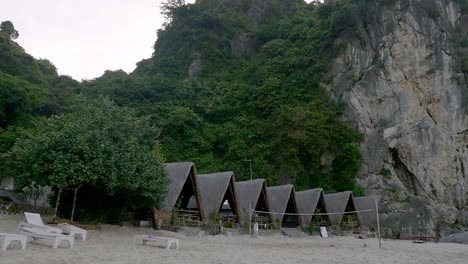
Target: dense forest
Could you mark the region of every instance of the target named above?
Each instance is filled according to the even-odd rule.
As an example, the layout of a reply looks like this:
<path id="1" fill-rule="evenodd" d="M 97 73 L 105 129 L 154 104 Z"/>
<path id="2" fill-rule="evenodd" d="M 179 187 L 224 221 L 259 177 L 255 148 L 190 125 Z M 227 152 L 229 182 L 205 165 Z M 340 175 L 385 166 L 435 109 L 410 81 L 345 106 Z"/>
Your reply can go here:
<path id="1" fill-rule="evenodd" d="M 142 198 L 154 205 L 160 203 L 164 180 L 160 170 L 162 162 L 194 161 L 200 173 L 233 170 L 238 180 L 265 178 L 269 185 L 293 183 L 298 190 L 321 187 L 328 191 L 352 190 L 358 195 L 364 193 L 354 180 L 363 163 L 358 144 L 364 139 L 357 129 L 343 119 L 344 105 L 330 97 L 324 88 L 332 79 L 327 73 L 332 62 L 343 50 L 348 40 L 365 41 L 365 24 L 372 20 L 373 10 L 395 2 L 391 0 L 341 0 L 306 3 L 302 1 L 200 0 L 193 4 L 185 4 L 183 0 L 169 0 L 161 6 L 167 21 L 158 33 L 153 56 L 138 63 L 135 71 L 129 74 L 122 71 L 107 71 L 100 78 L 78 82 L 67 76 L 60 76 L 51 62 L 28 55 L 14 40 L 19 35 L 10 21 L 2 22 L 0 34 L 0 177 L 14 176 L 19 190 L 31 184 L 50 185 L 59 188 L 93 183 L 92 189 L 104 183 L 107 195 L 113 196 L 119 190 L 134 190 L 129 196 L 138 199 Z M 459 0 L 466 7 L 466 0 Z"/>
<path id="2" fill-rule="evenodd" d="M 354 178 L 361 166 L 361 158 L 358 148 L 362 136 L 341 118 L 344 109 L 340 103 L 332 100 L 320 86 L 328 81 L 325 75 L 332 60 L 342 49 L 339 39 L 358 37 L 361 22 L 359 1 L 334 1 L 329 4 L 309 4 L 299 1 L 270 1 L 259 16 L 248 14 L 255 1 L 199 1 L 195 4 L 185 4 L 181 1 L 169 1 L 163 9 L 168 20 L 164 28 L 159 30 L 153 57 L 139 62 L 136 70 L 128 75 L 121 71 L 107 72 L 101 77 L 83 84 L 82 93 L 91 96 L 107 96 L 120 105 L 135 108 L 142 116 L 151 116 L 154 123 L 161 128 L 161 152 L 166 162 L 191 160 L 196 163 L 200 172 L 234 170 L 239 180 L 247 179 L 251 176 L 250 165 L 253 178 L 266 178 L 270 185 L 292 182 L 298 190 L 317 186 L 337 191 L 353 189 L 359 193 L 359 188 L 355 185 Z"/>

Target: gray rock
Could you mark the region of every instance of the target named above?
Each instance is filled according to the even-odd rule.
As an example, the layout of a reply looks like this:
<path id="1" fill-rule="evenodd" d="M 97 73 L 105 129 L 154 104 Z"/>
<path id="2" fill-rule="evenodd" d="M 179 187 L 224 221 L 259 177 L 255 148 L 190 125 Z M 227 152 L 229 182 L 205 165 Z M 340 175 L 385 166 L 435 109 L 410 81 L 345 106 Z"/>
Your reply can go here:
<path id="1" fill-rule="evenodd" d="M 193 58 L 191 64 L 189 65 L 188 74 L 189 79 L 195 79 L 200 74 L 202 69 L 202 65 L 201 54 L 198 52 L 193 52 L 192 56 Z"/>
<path id="2" fill-rule="evenodd" d="M 439 242 L 444 243 L 455 243 L 464 244 L 468 244 L 468 232 L 466 232 L 462 233 L 454 234 L 443 237 L 439 240 Z"/>
<path id="3" fill-rule="evenodd" d="M 386 209 L 383 215 L 384 234 L 402 237 L 420 233 L 438 235 L 448 232 L 437 227 L 443 223 L 466 222 L 463 212 L 468 210 L 468 176 L 465 168 L 468 164 L 468 112 L 464 103 L 467 92 L 465 76 L 457 65 L 456 50 L 453 38 L 456 27 L 463 23 L 463 28 L 468 28 L 467 19 L 461 19 L 460 7 L 452 0 L 410 0 L 398 2 L 376 12 L 372 22 L 366 27 L 367 39 L 348 44 L 346 51 L 335 60 L 330 73 L 334 81 L 327 88 L 334 97 L 346 103 L 346 118 L 354 123 L 365 136 L 365 140 L 361 146 L 364 162 L 358 181 L 370 195 L 377 195 Z M 389 171 L 390 175 L 380 175 L 383 167 Z M 427 10 L 435 10 L 439 15 L 431 16 Z"/>
<path id="4" fill-rule="evenodd" d="M 230 42 L 231 50 L 232 54 L 237 57 L 239 57 L 251 54 L 254 52 L 253 45 L 254 47 L 254 43 L 250 35 L 246 33 L 240 33 L 239 35 Z"/>

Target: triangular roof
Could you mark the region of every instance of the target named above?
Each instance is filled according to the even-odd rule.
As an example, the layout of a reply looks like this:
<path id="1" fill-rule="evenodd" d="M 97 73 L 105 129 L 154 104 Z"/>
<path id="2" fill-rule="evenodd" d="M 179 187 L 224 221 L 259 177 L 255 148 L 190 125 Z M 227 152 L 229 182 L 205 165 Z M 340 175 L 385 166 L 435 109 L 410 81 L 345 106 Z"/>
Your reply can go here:
<path id="1" fill-rule="evenodd" d="M 310 214 L 308 215 L 304 215 L 300 216 L 302 220 L 302 225 L 308 225 L 312 219 L 312 215 L 315 211 L 321 198 L 323 202 L 323 189 L 319 188 L 315 188 L 317 189 L 312 189 L 303 191 L 295 192 L 295 195 L 298 213 L 301 214 Z M 325 211 L 321 213 L 326 213 Z"/>
<path id="2" fill-rule="evenodd" d="M 249 206 L 250 204 L 253 210 L 257 204 L 259 199 L 263 192 L 266 198 L 265 202 L 268 209 L 269 208 L 268 197 L 266 189 L 266 181 L 263 179 L 256 179 L 254 180 L 239 182 L 235 182 L 237 196 L 239 207 L 243 216 L 248 218 L 249 214 Z M 241 219 L 241 222 L 244 223 L 246 219 Z"/>
<path id="3" fill-rule="evenodd" d="M 270 211 L 273 212 L 271 215 L 272 220 L 275 221 L 279 220 L 280 222 L 284 219 L 284 214 L 286 211 L 289 199 L 293 199 L 293 203 L 295 207 L 296 214 L 297 210 L 294 194 L 294 189 L 293 185 L 290 184 L 286 185 L 267 187 L 268 198 L 269 200 Z M 298 219 L 300 223 L 300 218 L 298 218 Z"/>
<path id="4" fill-rule="evenodd" d="M 350 199 L 352 203 L 352 192 L 350 191 L 343 191 L 345 192 L 341 192 L 329 194 L 324 195 L 325 209 L 326 207 L 327 213 L 340 213 L 338 214 L 330 214 L 329 217 L 330 223 L 333 227 L 334 226 L 340 225 L 341 222 L 347 205 Z"/>
<path id="5" fill-rule="evenodd" d="M 376 197 L 370 196 L 366 196 L 362 197 L 355 197 L 353 198 L 355 207 L 357 211 L 370 210 L 375 210 L 376 206 L 375 201 L 376 201 Z M 358 212 L 357 214 L 359 221 L 362 226 L 369 227 L 376 227 L 377 223 L 376 224 L 377 220 L 376 212 L 374 211 L 371 211 L 367 212 Z"/>
<path id="6" fill-rule="evenodd" d="M 230 185 L 232 185 L 233 191 L 233 201 L 235 206 L 234 210 L 237 214 L 238 219 L 240 219 L 239 214 L 238 206 L 238 202 L 236 197 L 234 173 L 231 171 L 227 171 L 229 172 L 224 172 L 208 174 L 201 174 L 197 175 L 197 181 L 199 188 L 199 193 L 201 204 L 203 208 L 202 219 L 206 222 L 211 222 L 212 218 L 214 212 L 218 212 L 223 202 L 223 199 Z"/>
<path id="7" fill-rule="evenodd" d="M 195 166 L 193 162 L 179 162 L 175 163 L 168 163 L 162 164 L 167 174 L 168 182 L 167 193 L 161 211 L 167 212 L 171 212 L 174 207 L 187 180 L 191 173 L 195 176 L 192 178 L 194 187 L 197 188 L 196 177 L 196 170 Z"/>

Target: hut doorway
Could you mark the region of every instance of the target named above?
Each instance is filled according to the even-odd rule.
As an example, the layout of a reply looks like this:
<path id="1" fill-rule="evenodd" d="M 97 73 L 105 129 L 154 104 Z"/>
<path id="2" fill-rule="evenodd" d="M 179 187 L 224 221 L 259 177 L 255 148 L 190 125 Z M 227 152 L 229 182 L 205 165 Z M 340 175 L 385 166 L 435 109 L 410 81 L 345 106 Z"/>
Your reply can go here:
<path id="1" fill-rule="evenodd" d="M 350 195 L 350 200 L 349 198 L 345 208 L 345 212 L 343 215 L 342 222 L 341 220 L 340 226 L 341 230 L 347 231 L 348 230 L 354 231 L 354 230 L 359 228 L 360 224 L 358 218 L 357 213 L 355 213 L 356 209 L 352 198 Z M 347 212 L 355 212 L 353 213 L 345 213 Z"/>
<path id="2" fill-rule="evenodd" d="M 238 223 L 238 214 L 236 205 L 234 202 L 234 198 L 232 186 L 230 185 L 226 191 L 219 209 L 219 215 L 220 219 L 224 224 L 225 222 L 226 227 L 231 227 L 233 228 L 235 223 Z"/>
<path id="3" fill-rule="evenodd" d="M 298 218 L 296 205 L 293 200 L 292 197 L 290 197 L 285 211 L 286 214 L 284 216 L 282 220 L 282 227 L 296 227 L 300 225 L 299 222 L 299 218 Z M 292 214 L 294 215 L 289 215 Z"/>
<path id="4" fill-rule="evenodd" d="M 178 197 L 173 209 L 172 216 L 177 218 L 172 220 L 182 225 L 191 226 L 198 226 L 201 218 L 201 214 L 200 209 L 198 202 L 195 183 L 193 179 L 195 174 L 191 173 L 186 180 Z"/>
<path id="5" fill-rule="evenodd" d="M 325 203 L 324 202 L 321 195 L 321 198 L 320 196 L 319 200 L 315 209 L 314 214 L 311 219 L 311 225 L 316 226 L 329 226 L 331 225 L 330 222 L 328 215 L 319 215 L 326 213 Z"/>
<path id="6" fill-rule="evenodd" d="M 197 200 L 195 196 L 195 190 L 194 192 L 195 187 L 191 174 L 187 179 L 180 193 L 176 203 L 175 208 L 177 208 L 183 210 L 197 211 L 199 214 L 198 209 L 198 204 Z"/>
<path id="7" fill-rule="evenodd" d="M 269 210 L 268 206 L 267 205 L 267 201 L 265 196 L 265 192 L 262 191 L 255 206 L 255 211 L 261 211 L 259 212 L 255 212 L 252 216 L 251 222 L 255 222 L 260 224 L 260 226 L 265 226 L 272 223 L 272 221 L 270 213 L 259 213 L 262 212 L 268 212 Z"/>

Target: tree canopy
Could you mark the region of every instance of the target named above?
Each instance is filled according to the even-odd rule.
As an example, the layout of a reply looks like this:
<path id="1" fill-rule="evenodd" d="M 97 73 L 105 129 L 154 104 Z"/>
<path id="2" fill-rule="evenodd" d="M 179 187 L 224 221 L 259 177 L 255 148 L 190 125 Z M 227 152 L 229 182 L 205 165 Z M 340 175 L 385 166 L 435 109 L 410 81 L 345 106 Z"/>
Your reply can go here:
<path id="1" fill-rule="evenodd" d="M 33 182 L 40 186 L 49 186 L 59 188 L 71 187 L 83 184 L 102 188 L 110 197 L 118 192 L 120 196 L 127 196 L 138 197 L 138 206 L 158 207 L 165 193 L 166 179 L 159 161 L 157 150 L 158 129 L 150 125 L 146 119 L 137 117 L 132 110 L 118 107 L 108 100 L 96 102 L 84 102 L 80 108 L 72 113 L 38 120 L 34 129 L 30 130 L 28 134 L 17 140 L 12 149 L 6 154 L 10 169 L 14 173 L 15 187 L 19 189 Z"/>
<path id="2" fill-rule="evenodd" d="M 327 84 L 326 73 L 332 60 L 343 50 L 334 39 L 359 32 L 358 5 L 353 1 L 335 1 L 326 5 L 308 5 L 301 1 L 275 1 L 268 1 L 268 7 L 259 21 L 253 20 L 248 11 L 251 0 L 241 4 L 230 1 L 200 1 L 194 4 L 184 5 L 179 1 L 171 1 L 167 3 L 171 17 L 170 24 L 158 32 L 154 55 L 151 59 L 140 62 L 135 72 L 128 75 L 117 72 L 108 73 L 84 85 L 83 94 L 109 96 L 120 104 L 135 108 L 142 116 L 150 116 L 153 123 L 161 127 L 161 150 L 169 162 L 186 160 L 195 161 L 200 172 L 210 172 L 222 170 L 234 170 L 238 179 L 248 179 L 250 175 L 249 163 L 244 161 L 251 159 L 254 177 L 266 178 L 269 184 L 294 183 L 299 190 L 314 187 L 321 187 L 327 190 L 360 190 L 354 180 L 363 162 L 358 147 L 362 137 L 360 133 L 342 120 L 344 107 L 328 95 L 320 85 Z M 197 78 L 188 78 L 188 72 L 196 60 L 200 61 L 201 69 Z M 240 41 L 241 53 L 236 55 L 233 51 L 233 44 Z"/>
<path id="3" fill-rule="evenodd" d="M 19 37 L 19 33 L 15 28 L 12 22 L 10 21 L 2 21 L 0 25 L 0 32 L 5 34 L 11 38 L 12 39 L 16 39 Z"/>
<path id="4" fill-rule="evenodd" d="M 394 1 L 342 0 L 308 4 L 301 0 L 270 0 L 263 6 L 256 6 L 256 1 L 198 1 L 191 5 L 182 0 L 170 0 L 163 3 L 163 12 L 167 19 L 163 29 L 159 30 L 153 56 L 138 63 L 135 71 L 129 74 L 122 71 L 106 71 L 101 77 L 80 83 L 67 76 L 59 76 L 54 65 L 49 60 L 37 60 L 28 54 L 4 31 L 0 36 L 0 151 L 0 156 L 0 177 L 14 175 L 19 189 L 31 183 L 59 187 L 86 184 L 88 193 L 103 193 L 114 198 L 124 190 L 129 196 L 119 202 L 134 200 L 136 204 L 157 205 L 160 201 L 164 181 L 159 169 L 160 154 L 167 162 L 194 161 L 200 173 L 233 170 L 239 180 L 250 178 L 250 164 L 255 178 L 265 178 L 270 185 L 293 182 L 298 190 L 319 187 L 328 191 L 361 190 L 354 180 L 363 163 L 359 149 L 362 136 L 355 127 L 343 120 L 344 105 L 329 96 L 326 89 L 331 80 L 327 73 L 332 61 L 343 51 L 343 43 L 350 39 L 357 40 L 365 33 L 362 26 L 370 12 L 364 7 Z M 99 97 L 112 99 L 101 104 L 94 102 Z M 89 199 L 103 201 L 102 197 L 88 195 Z M 6 23 L 4 29 L 11 33 L 11 27 Z"/>

